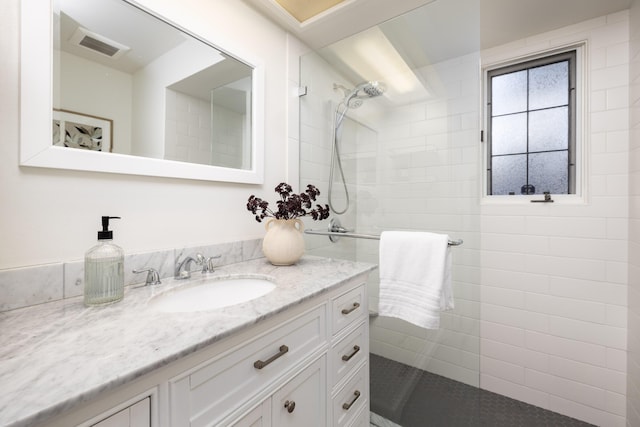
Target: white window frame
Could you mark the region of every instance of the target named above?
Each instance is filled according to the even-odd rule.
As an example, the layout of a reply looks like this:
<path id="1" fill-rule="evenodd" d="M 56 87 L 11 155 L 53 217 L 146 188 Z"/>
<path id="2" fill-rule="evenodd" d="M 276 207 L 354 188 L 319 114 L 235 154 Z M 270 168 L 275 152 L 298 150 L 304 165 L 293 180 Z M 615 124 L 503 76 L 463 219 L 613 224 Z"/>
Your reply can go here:
<path id="1" fill-rule="evenodd" d="M 552 205 L 556 203 L 531 203 L 532 200 L 539 200 L 543 198 L 541 194 L 533 195 L 490 195 L 488 185 L 488 163 L 489 155 L 487 142 L 488 138 L 487 131 L 490 118 L 487 106 L 488 100 L 488 74 L 490 70 L 506 67 L 574 50 L 576 51 L 576 79 L 575 86 L 576 90 L 575 109 L 575 194 L 556 194 L 552 195 L 554 202 L 564 204 L 584 204 L 587 198 L 586 177 L 586 154 L 588 150 L 588 134 L 585 120 L 587 109 L 586 105 L 587 91 L 587 41 L 582 41 L 544 51 L 539 51 L 516 57 L 506 57 L 496 61 L 482 64 L 483 105 L 482 110 L 483 136 L 482 147 L 482 185 L 481 204 L 516 204 L 539 205 Z"/>

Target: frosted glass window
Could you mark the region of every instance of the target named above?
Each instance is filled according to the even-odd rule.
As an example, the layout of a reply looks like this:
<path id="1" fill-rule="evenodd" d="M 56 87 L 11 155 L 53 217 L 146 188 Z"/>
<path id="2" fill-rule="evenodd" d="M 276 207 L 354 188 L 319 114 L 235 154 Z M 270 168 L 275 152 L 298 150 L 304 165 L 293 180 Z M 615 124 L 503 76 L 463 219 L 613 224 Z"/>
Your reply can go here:
<path id="1" fill-rule="evenodd" d="M 567 151 L 555 151 L 557 152 L 537 153 L 533 153 L 529 155 L 529 184 L 533 185 L 536 189 L 535 193 L 538 194 L 546 192 L 553 194 L 568 194 L 568 181 L 566 171 L 568 158 Z"/>
<path id="2" fill-rule="evenodd" d="M 496 195 L 521 194 L 521 187 L 527 184 L 527 155 L 510 155 L 508 156 L 499 156 L 493 159 L 493 167 L 492 194 Z"/>
<path id="3" fill-rule="evenodd" d="M 527 71 L 521 71 L 494 77 L 492 80 L 492 109 L 494 115 L 500 115 L 518 112 L 526 111 L 527 107 Z"/>
<path id="4" fill-rule="evenodd" d="M 529 151 L 536 152 L 540 151 L 561 150 L 567 150 L 569 138 L 568 129 L 569 116 L 568 113 L 568 107 L 559 107 L 557 108 L 533 111 L 529 115 L 529 127 L 528 131 L 529 141 Z"/>
<path id="5" fill-rule="evenodd" d="M 556 63 L 531 69 L 529 72 L 529 109 L 533 110 L 558 106 L 568 104 L 569 93 L 568 90 L 569 67 L 568 61 Z"/>
<path id="6" fill-rule="evenodd" d="M 487 144 L 488 193 L 494 195 L 540 194 L 547 192 L 554 194 L 574 194 L 576 186 L 575 142 L 576 56 L 576 50 L 529 60 L 488 71 L 487 76 Z"/>
<path id="7" fill-rule="evenodd" d="M 527 152 L 527 113 L 495 117 L 492 120 L 492 146 L 494 155 L 522 153 Z"/>

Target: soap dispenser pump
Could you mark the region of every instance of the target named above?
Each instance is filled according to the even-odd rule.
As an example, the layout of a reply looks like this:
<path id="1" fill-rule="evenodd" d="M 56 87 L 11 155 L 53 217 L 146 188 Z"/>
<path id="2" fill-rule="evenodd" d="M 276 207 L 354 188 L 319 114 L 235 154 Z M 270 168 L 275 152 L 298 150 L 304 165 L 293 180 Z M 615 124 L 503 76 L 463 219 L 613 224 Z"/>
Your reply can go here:
<path id="1" fill-rule="evenodd" d="M 109 220 L 114 219 L 121 219 L 118 217 L 102 216 L 102 230 L 97 232 L 98 244 L 87 251 L 85 257 L 84 304 L 88 306 L 105 305 L 122 300 L 124 296 L 124 250 L 113 243 L 113 233 L 109 228 Z"/>

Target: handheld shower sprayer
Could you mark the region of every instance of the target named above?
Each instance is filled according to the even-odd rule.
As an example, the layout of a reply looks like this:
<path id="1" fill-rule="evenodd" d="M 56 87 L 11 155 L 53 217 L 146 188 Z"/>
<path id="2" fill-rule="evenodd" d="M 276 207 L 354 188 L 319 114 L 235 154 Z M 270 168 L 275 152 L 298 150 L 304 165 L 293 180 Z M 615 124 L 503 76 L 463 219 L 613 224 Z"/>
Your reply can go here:
<path id="1" fill-rule="evenodd" d="M 348 210 L 350 201 L 338 146 L 339 135 L 339 131 L 345 116 L 348 110 L 362 106 L 364 100 L 382 95 L 386 91 L 386 86 L 383 82 L 375 81 L 367 81 L 361 83 L 350 89 L 338 84 L 333 85 L 334 90 L 341 89 L 344 95 L 343 99 L 336 108 L 334 119 L 332 153 L 329 181 L 328 200 L 330 208 L 335 214 L 343 214 Z M 337 211 L 332 203 L 333 187 L 333 176 L 336 164 L 337 164 L 345 194 L 346 202 L 344 209 Z"/>

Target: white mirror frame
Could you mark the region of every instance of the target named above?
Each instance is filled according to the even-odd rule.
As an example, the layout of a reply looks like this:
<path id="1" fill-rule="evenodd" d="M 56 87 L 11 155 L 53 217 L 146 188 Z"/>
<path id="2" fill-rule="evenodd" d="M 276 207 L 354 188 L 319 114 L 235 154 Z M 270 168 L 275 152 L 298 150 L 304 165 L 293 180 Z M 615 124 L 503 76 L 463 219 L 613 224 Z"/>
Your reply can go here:
<path id="1" fill-rule="evenodd" d="M 77 170 L 200 180 L 261 184 L 264 180 L 264 63 L 251 55 L 239 54 L 237 49 L 225 52 L 253 68 L 252 83 L 252 158 L 250 170 L 236 169 L 111 153 L 106 153 L 52 146 L 51 137 L 52 133 L 53 53 L 53 37 L 52 33 L 53 9 L 52 0 L 22 0 L 21 4 L 20 121 L 20 165 L 26 166 Z M 127 0 L 127 2 L 147 11 L 147 9 Z M 171 24 L 187 33 L 194 35 L 172 23 Z"/>

